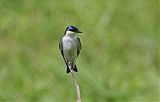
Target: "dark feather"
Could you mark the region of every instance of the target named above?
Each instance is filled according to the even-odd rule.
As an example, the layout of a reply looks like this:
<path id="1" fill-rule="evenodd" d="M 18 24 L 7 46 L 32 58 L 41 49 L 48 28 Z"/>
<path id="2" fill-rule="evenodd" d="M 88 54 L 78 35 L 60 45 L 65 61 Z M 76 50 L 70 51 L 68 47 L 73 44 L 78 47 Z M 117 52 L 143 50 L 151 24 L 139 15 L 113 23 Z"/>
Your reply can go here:
<path id="1" fill-rule="evenodd" d="M 78 41 L 77 50 L 77 58 L 79 54 L 81 49 L 81 42 L 79 38 L 77 36 Z"/>
<path id="2" fill-rule="evenodd" d="M 65 60 L 63 52 L 63 48 L 62 37 L 59 42 L 59 48 L 60 50 L 64 60 L 67 67 L 68 70 L 68 68 L 67 61 Z"/>

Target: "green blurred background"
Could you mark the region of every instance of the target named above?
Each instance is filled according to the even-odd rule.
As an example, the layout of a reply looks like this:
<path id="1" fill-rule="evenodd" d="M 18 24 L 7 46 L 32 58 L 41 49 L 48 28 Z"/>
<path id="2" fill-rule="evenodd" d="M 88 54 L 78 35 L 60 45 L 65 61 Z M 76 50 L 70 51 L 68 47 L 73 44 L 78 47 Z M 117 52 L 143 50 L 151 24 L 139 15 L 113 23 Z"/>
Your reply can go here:
<path id="1" fill-rule="evenodd" d="M 66 67 L 64 63 L 58 47 L 59 39 L 63 35 L 65 28 L 69 25 L 75 25 L 85 33 L 77 35 L 81 38 L 82 48 L 77 64 L 79 72 L 76 74 L 81 90 L 82 102 L 158 102 L 160 95 L 160 51 L 158 39 L 160 32 L 159 26 L 160 22 L 158 20 L 160 16 L 158 14 L 159 10 L 158 0 L 0 0 L 0 102 L 76 102 L 76 95 L 75 90 L 72 84 L 71 76 L 66 73 Z"/>

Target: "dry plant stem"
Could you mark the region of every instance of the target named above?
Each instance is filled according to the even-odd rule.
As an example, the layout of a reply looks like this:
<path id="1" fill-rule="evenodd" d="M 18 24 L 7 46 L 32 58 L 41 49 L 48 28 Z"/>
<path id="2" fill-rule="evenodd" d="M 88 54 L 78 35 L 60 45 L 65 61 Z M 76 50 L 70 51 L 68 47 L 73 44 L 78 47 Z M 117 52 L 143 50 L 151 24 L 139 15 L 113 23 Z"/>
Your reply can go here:
<path id="1" fill-rule="evenodd" d="M 81 102 L 80 92 L 80 88 L 77 82 L 74 72 L 71 68 L 71 66 L 69 66 L 70 71 L 71 73 L 73 84 L 76 89 L 77 97 L 77 102 Z"/>

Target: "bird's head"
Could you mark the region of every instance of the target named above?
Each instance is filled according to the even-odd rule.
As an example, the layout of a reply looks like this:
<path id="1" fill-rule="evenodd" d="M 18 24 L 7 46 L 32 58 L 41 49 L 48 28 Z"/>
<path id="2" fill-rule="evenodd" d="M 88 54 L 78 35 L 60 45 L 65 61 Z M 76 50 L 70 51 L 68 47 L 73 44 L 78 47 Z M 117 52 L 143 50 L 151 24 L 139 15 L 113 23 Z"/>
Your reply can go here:
<path id="1" fill-rule="evenodd" d="M 69 32 L 72 33 L 82 33 L 77 27 L 73 26 L 68 26 L 66 29 L 65 33 Z"/>

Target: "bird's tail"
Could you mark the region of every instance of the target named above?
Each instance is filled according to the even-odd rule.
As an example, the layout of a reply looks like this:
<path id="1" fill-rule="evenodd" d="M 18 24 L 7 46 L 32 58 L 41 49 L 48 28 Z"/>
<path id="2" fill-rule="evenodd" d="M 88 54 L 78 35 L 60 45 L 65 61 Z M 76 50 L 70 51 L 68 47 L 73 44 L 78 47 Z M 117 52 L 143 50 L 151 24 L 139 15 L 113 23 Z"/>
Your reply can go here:
<path id="1" fill-rule="evenodd" d="M 78 72 L 76 65 L 75 64 L 74 69 L 72 65 L 71 70 L 76 71 L 74 72 Z M 67 65 L 67 69 L 66 72 L 69 73 L 70 71 L 69 67 Z"/>

